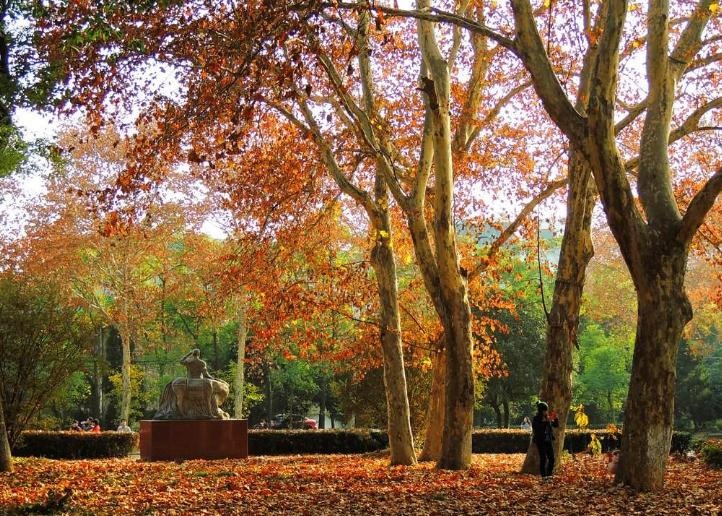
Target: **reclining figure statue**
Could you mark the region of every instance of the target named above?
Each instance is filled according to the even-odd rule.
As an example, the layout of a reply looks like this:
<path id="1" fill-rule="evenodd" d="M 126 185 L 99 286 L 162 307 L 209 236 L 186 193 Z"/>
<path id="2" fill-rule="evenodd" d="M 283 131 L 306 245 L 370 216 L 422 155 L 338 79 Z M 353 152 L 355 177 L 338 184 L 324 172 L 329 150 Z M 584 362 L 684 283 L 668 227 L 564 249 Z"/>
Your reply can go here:
<path id="1" fill-rule="evenodd" d="M 229 415 L 219 408 L 226 399 L 229 393 L 229 385 L 225 381 L 216 379 L 209 374 L 205 362 L 200 359 L 200 353 L 199 349 L 194 349 L 181 359 L 180 363 L 187 367 L 187 376 L 177 378 L 167 384 L 161 396 L 159 408 L 153 418 L 157 420 L 170 420 L 229 419 Z"/>

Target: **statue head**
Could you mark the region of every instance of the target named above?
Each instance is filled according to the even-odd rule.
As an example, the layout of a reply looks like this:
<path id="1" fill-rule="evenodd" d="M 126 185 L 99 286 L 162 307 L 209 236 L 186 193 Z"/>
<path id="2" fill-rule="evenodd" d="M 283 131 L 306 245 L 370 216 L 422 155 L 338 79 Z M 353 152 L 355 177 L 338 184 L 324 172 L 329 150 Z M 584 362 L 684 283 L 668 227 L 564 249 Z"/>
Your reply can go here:
<path id="1" fill-rule="evenodd" d="M 197 347 L 196 349 L 193 349 L 192 352 L 193 356 L 198 357 L 200 356 L 200 351 Z"/>

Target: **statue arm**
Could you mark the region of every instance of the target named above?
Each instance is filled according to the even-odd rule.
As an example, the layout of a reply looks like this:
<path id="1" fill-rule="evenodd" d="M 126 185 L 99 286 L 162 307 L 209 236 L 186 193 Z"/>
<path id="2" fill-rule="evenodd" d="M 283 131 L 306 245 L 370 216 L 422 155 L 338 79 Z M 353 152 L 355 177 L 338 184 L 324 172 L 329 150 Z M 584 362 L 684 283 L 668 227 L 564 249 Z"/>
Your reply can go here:
<path id="1" fill-rule="evenodd" d="M 211 376 L 206 366 L 204 365 L 202 373 L 203 377 L 210 379 L 216 379 L 212 376 Z"/>

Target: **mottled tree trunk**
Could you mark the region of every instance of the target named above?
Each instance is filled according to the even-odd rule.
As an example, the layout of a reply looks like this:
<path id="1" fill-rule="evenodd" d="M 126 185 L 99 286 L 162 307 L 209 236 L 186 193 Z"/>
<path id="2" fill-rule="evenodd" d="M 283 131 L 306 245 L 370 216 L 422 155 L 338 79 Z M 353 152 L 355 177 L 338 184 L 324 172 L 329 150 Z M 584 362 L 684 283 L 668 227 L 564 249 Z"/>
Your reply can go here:
<path id="1" fill-rule="evenodd" d="M 456 231 L 454 219 L 454 178 L 450 99 L 451 83 L 448 64 L 441 53 L 432 23 L 419 20 L 417 25 L 419 42 L 424 64 L 420 78 L 421 88 L 425 95 L 425 102 L 429 124 L 425 125 L 425 131 L 430 130 L 430 140 L 433 150 L 434 179 L 433 222 L 434 246 L 441 306 L 436 308 L 441 310 L 440 317 L 444 330 L 444 340 L 446 355 L 446 370 L 444 422 L 441 456 L 437 462 L 437 467 L 444 469 L 467 469 L 471 463 L 471 444 L 474 398 L 474 381 L 472 363 L 472 348 L 471 317 L 465 273 L 460 268 L 456 240 Z M 426 0 L 417 0 L 417 9 L 429 9 L 431 4 Z"/>
<path id="2" fill-rule="evenodd" d="M 505 398 L 502 403 L 503 412 L 502 427 L 503 428 L 508 429 L 510 425 L 509 405 L 509 401 Z"/>
<path id="3" fill-rule="evenodd" d="M 121 325 L 118 329 L 120 334 L 122 353 L 122 364 L 121 368 L 122 380 L 121 407 L 120 414 L 120 419 L 124 419 L 129 422 L 130 418 L 132 395 L 131 370 L 131 342 L 130 333 L 127 327 Z"/>
<path id="4" fill-rule="evenodd" d="M 432 381 L 427 418 L 427 424 L 423 449 L 419 458 L 420 461 L 438 461 L 441 455 L 441 448 L 444 414 L 444 410 L 446 367 L 445 353 L 441 348 L 432 353 Z"/>
<path id="5" fill-rule="evenodd" d="M 247 300 L 244 294 L 238 302 L 236 314 L 238 326 L 237 331 L 237 358 L 236 369 L 234 379 L 234 417 L 237 419 L 243 419 L 243 409 L 245 389 L 245 362 L 247 335 Z"/>
<path id="6" fill-rule="evenodd" d="M 570 140 L 571 147 L 583 152 L 592 170 L 608 223 L 624 257 L 637 291 L 638 315 L 634 357 L 625 415 L 622 448 L 617 480 L 640 490 L 654 490 L 662 487 L 672 428 L 676 353 L 682 329 L 692 314 L 683 286 L 688 249 L 694 236 L 722 191 L 722 168 L 718 168 L 694 195 L 682 216 L 674 194 L 669 157 L 669 144 L 673 134 L 689 134 L 684 122 L 675 132 L 671 130 L 680 79 L 708 42 L 705 33 L 713 13 L 708 0 L 699 1 L 693 12 L 670 32 L 670 25 L 676 18 L 667 0 L 649 0 L 646 14 L 646 64 L 647 94 L 641 111 L 618 120 L 617 100 L 620 63 L 628 5 L 625 1 L 606 2 L 597 11 L 603 20 L 599 38 L 588 47 L 584 60 L 591 64 L 589 95 L 585 114 L 571 105 L 548 59 L 530 1 L 511 0 L 515 23 L 514 52 L 524 63 L 548 114 Z M 643 112 L 644 120 L 639 139 L 639 156 L 634 190 L 628 179 L 630 166 L 622 157 L 617 140 L 619 132 Z M 585 3 L 585 28 L 590 35 L 591 11 Z M 700 128 L 694 112 L 688 120 L 691 126 Z"/>
<path id="7" fill-rule="evenodd" d="M 567 417 L 572 397 L 572 361 L 573 349 L 576 344 L 580 309 L 587 265 L 593 254 L 591 238 L 591 217 L 594 204 L 594 187 L 590 180 L 591 172 L 576 152 L 570 158 L 569 187 L 567 201 L 567 214 L 560 254 L 552 303 L 547 326 L 545 359 L 540 392 L 540 399 L 547 402 L 551 408 L 558 413 L 559 425 L 555 432 L 555 464 L 560 464 L 560 458 L 563 447 Z M 539 456 L 536 446 L 531 441 L 522 468 L 523 473 L 539 474 Z"/>
<path id="8" fill-rule="evenodd" d="M 4 408 L 2 398 L 2 394 L 0 391 L 0 472 L 12 472 L 13 468 L 12 457 L 4 416 Z"/>
<path id="9" fill-rule="evenodd" d="M 448 311 L 446 315 L 445 338 L 447 345 L 447 371 L 445 389 L 445 406 L 444 433 L 442 437 L 442 454 L 436 465 L 442 469 L 467 469 L 471 463 L 471 447 L 474 398 L 474 383 L 471 359 L 472 351 L 472 341 L 470 323 L 471 316 L 465 289 L 457 284 L 460 289 L 447 298 Z"/>
<path id="10" fill-rule="evenodd" d="M 92 399 L 91 397 L 92 406 L 91 413 L 102 419 L 104 414 L 103 377 L 103 369 L 100 364 L 104 360 L 105 356 L 107 341 L 112 333 L 111 328 L 101 327 L 94 347 L 93 368 L 92 391 Z"/>
<path id="11" fill-rule="evenodd" d="M 638 293 L 638 322 L 630 383 L 625 410 L 620 459 L 616 480 L 641 491 L 659 490 L 663 485 L 666 463 L 670 448 L 673 426 L 677 351 L 683 328 L 692 317 L 691 306 L 685 294 L 684 283 L 687 254 L 685 248 L 675 251 L 672 243 L 647 253 L 647 273 L 644 281 L 637 283 Z"/>
<path id="12" fill-rule="evenodd" d="M 387 403 L 388 429 L 391 465 L 414 465 L 416 461 L 410 418 L 410 409 L 408 400 L 401 335 L 398 300 L 396 266 L 391 243 L 391 228 L 387 210 L 385 211 L 372 227 L 375 233 L 375 244 L 371 254 L 371 263 L 375 271 L 380 305 L 380 333 L 384 364 L 384 380 Z M 377 189 L 382 187 L 377 184 Z"/>

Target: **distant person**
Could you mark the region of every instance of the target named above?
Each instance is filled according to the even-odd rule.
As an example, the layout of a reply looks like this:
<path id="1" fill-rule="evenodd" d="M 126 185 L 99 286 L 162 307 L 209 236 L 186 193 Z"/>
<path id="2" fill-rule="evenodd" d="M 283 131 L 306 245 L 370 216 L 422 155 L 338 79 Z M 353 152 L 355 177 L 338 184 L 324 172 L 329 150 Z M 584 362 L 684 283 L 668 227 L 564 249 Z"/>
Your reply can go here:
<path id="1" fill-rule="evenodd" d="M 537 412 L 532 421 L 532 439 L 539 451 L 540 469 L 540 473 L 543 479 L 547 479 L 552 475 L 555 463 L 554 456 L 554 436 L 553 427 L 559 427 L 558 417 L 554 411 L 550 411 L 547 403 L 541 401 L 537 403 Z"/>
<path id="2" fill-rule="evenodd" d="M 84 430 L 81 428 L 80 423 L 76 420 L 70 425 L 69 430 L 75 432 L 80 432 Z"/>
<path id="3" fill-rule="evenodd" d="M 101 432 L 101 428 L 98 420 L 97 419 L 93 419 L 95 420 L 92 420 L 94 426 L 90 429 L 90 432 L 95 433 L 99 433 Z"/>
<path id="4" fill-rule="evenodd" d="M 94 425 L 92 418 L 87 418 L 87 419 L 83 421 L 80 423 L 80 427 L 82 431 L 91 431 Z"/>
<path id="5" fill-rule="evenodd" d="M 132 429 L 128 426 L 126 419 L 122 420 L 121 421 L 117 428 L 117 432 L 124 433 L 132 433 Z"/>
<path id="6" fill-rule="evenodd" d="M 530 420 L 528 416 L 524 416 L 522 423 L 520 424 L 520 428 L 521 430 L 530 431 L 532 430 L 532 425 Z"/>

